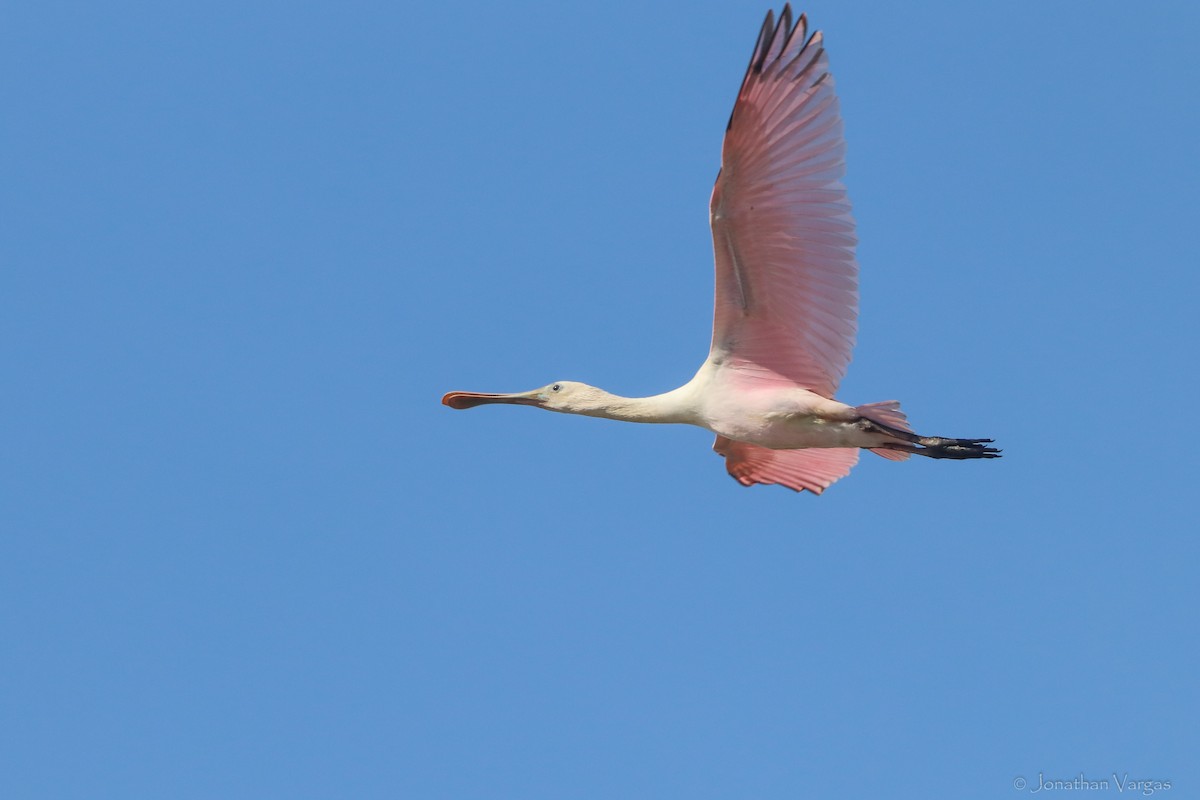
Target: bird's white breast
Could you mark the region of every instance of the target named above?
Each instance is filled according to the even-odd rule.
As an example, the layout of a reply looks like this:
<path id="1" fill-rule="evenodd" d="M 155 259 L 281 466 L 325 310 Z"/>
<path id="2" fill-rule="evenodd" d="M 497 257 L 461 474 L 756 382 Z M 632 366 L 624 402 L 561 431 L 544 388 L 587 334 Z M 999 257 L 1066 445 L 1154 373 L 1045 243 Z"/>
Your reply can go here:
<path id="1" fill-rule="evenodd" d="M 718 390 L 711 394 L 705 406 L 705 426 L 714 432 L 732 439 L 775 449 L 872 446 L 878 443 L 877 435 L 864 433 L 855 423 L 857 415 L 851 407 L 837 401 L 830 400 L 803 389 L 782 387 L 749 392 L 744 391 L 725 393 Z"/>

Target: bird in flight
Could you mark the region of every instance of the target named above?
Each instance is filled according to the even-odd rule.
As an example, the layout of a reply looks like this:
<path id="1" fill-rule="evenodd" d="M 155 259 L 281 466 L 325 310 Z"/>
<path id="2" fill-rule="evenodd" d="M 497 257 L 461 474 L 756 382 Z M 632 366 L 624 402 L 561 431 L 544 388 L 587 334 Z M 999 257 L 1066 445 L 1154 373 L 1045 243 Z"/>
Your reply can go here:
<path id="1" fill-rule="evenodd" d="M 726 129 L 720 169 L 709 205 L 715 258 L 715 311 L 710 353 L 693 378 L 680 388 L 650 397 L 625 398 L 583 383 L 561 380 L 532 391 L 510 394 L 450 392 L 441 401 L 453 409 L 466 409 L 485 404 L 514 404 L 630 422 L 693 424 L 717 434 L 713 449 L 725 459 L 728 473 L 743 485 L 777 484 L 818 494 L 850 471 L 863 448 L 891 460 L 905 460 L 914 454 L 939 459 L 975 459 L 999 457 L 990 440 L 921 436 L 913 432 L 897 400 L 851 406 L 833 398 L 850 360 L 855 337 L 858 300 L 855 227 L 842 178 L 845 170 L 842 120 L 821 32 L 808 36 L 804 14 L 795 22 L 787 4 L 777 20 L 768 11 Z"/>

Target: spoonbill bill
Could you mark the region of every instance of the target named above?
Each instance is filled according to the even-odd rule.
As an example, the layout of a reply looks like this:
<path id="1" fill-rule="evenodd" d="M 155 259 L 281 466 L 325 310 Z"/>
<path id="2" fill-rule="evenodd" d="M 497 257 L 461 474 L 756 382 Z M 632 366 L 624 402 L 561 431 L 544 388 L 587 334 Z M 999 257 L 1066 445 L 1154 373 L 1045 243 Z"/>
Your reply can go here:
<path id="1" fill-rule="evenodd" d="M 528 392 L 509 394 L 449 392 L 441 400 L 454 410 L 487 404 L 514 404 L 630 422 L 691 424 L 717 434 L 713 449 L 725 459 L 728 473 L 743 485 L 777 484 L 818 494 L 850 471 L 863 448 L 890 460 L 904 460 L 915 454 L 938 459 L 980 459 L 1000 456 L 991 439 L 963 439 L 916 435 L 896 400 L 850 406 L 833 398 L 848 366 L 855 337 L 858 299 L 855 227 L 842 177 L 845 173 L 842 122 L 821 32 L 808 36 L 804 14 L 794 24 L 790 5 L 785 5 L 778 21 L 768 11 L 726 129 L 721 164 L 709 206 L 715 258 L 715 311 L 710 353 L 693 378 L 680 388 L 650 397 L 626 398 L 583 383 L 561 380 Z"/>

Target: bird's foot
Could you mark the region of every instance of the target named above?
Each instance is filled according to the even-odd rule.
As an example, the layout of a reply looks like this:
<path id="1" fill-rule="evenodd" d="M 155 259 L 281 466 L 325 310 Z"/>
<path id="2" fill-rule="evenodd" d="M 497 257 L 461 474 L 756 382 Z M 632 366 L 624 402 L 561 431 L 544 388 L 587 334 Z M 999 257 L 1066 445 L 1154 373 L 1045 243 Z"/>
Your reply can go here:
<path id="1" fill-rule="evenodd" d="M 891 441 L 880 446 L 884 448 L 940 459 L 956 459 L 995 458 L 1000 457 L 1001 449 L 987 446 L 994 441 L 990 438 L 964 439 L 941 437 L 927 437 L 871 419 L 859 419 L 859 425 L 865 430 L 885 434 L 901 441 Z"/>
<path id="2" fill-rule="evenodd" d="M 938 437 L 921 437 L 918 441 L 922 448 L 914 451 L 918 454 L 933 458 L 946 459 L 957 459 L 994 458 L 1000 457 L 1001 450 L 988 446 L 993 440 L 989 439 L 961 439 Z"/>
<path id="3" fill-rule="evenodd" d="M 915 437 L 913 444 L 897 442 L 891 442 L 881 446 L 886 449 L 895 450 L 937 459 L 948 459 L 961 460 L 983 458 L 1000 458 L 1001 450 L 987 445 L 993 441 L 992 439 L 959 439 L 940 437 Z"/>

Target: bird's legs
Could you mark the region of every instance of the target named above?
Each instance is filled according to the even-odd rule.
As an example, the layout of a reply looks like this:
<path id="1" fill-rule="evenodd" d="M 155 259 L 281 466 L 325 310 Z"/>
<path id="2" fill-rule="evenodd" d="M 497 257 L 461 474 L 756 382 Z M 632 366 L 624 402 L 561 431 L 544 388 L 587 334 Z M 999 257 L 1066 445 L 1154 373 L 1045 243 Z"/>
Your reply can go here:
<path id="1" fill-rule="evenodd" d="M 892 436 L 903 441 L 882 443 L 879 447 L 886 449 L 896 450 L 938 459 L 954 459 L 959 460 L 981 458 L 995 458 L 1000 457 L 1001 450 L 987 446 L 993 439 L 963 439 L 939 437 L 925 437 L 865 418 L 860 422 L 867 430 Z"/>

